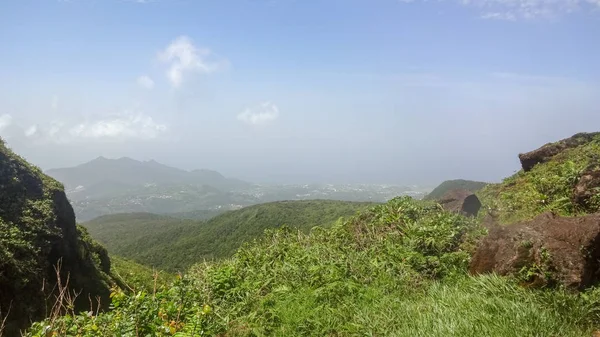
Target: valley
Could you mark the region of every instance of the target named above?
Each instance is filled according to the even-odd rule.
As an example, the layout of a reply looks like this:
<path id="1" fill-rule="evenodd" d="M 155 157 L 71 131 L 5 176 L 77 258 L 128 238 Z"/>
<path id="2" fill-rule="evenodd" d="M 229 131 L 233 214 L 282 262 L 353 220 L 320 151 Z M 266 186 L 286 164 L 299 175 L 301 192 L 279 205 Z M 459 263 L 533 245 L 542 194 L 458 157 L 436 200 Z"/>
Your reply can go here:
<path id="1" fill-rule="evenodd" d="M 218 213 L 257 204 L 285 200 L 302 200 L 321 199 L 364 202 L 384 202 L 398 195 L 409 195 L 418 199 L 426 195 L 429 189 L 425 187 L 369 184 L 289 184 L 285 185 L 263 184 L 254 184 L 235 179 L 226 178 L 217 172 L 208 170 L 187 171 L 171 167 L 152 161 L 142 162 L 130 158 L 110 159 L 102 157 L 75 167 L 49 170 L 45 172 L 65 184 L 67 194 L 72 204 L 79 221 L 88 221 L 102 215 L 123 213 L 148 212 L 160 214 L 195 213 L 200 218 L 205 218 Z M 206 212 L 205 217 L 198 214 L 202 211 Z"/>
<path id="2" fill-rule="evenodd" d="M 193 264 L 202 261 L 218 260 L 230 257 L 245 243 L 261 238 L 266 230 L 273 230 L 287 226 L 306 233 L 314 227 L 328 228 L 341 218 L 353 216 L 358 212 L 368 209 L 374 203 L 320 200 L 274 202 L 251 206 L 219 215 L 205 221 L 175 219 L 171 217 L 146 213 L 134 213 L 103 216 L 83 224 L 95 239 L 105 246 L 111 254 L 125 257 L 155 268 L 172 272 L 184 272 Z"/>

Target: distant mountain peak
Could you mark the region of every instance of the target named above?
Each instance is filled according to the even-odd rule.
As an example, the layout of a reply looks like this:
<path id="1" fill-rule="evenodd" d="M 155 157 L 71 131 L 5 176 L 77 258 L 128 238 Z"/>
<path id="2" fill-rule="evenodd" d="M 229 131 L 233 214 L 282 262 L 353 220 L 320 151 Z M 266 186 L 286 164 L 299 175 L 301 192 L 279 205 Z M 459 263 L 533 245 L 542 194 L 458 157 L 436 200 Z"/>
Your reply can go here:
<path id="1" fill-rule="evenodd" d="M 133 159 L 129 157 L 120 157 L 120 158 L 116 160 L 122 162 L 131 162 L 140 163 L 140 161 Z"/>
<path id="2" fill-rule="evenodd" d="M 188 171 L 162 164 L 153 159 L 141 161 L 127 157 L 123 157 L 116 159 L 111 159 L 101 156 L 93 160 L 75 167 L 48 170 L 47 173 L 63 183 L 71 190 L 79 186 L 90 187 L 99 184 L 104 184 L 108 182 L 131 186 L 142 186 L 150 183 L 155 184 L 188 184 L 200 186 L 205 185 L 226 190 L 247 185 L 247 183 L 233 179 L 227 179 L 217 171 L 204 169 Z"/>

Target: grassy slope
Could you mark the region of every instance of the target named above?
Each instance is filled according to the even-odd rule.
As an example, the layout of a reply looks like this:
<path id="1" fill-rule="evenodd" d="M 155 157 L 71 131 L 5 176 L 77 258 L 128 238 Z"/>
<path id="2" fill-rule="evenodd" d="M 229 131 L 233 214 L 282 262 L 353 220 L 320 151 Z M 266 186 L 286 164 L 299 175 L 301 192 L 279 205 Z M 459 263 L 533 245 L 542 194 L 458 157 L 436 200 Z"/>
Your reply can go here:
<path id="1" fill-rule="evenodd" d="M 466 275 L 469 253 L 482 230 L 473 220 L 445 212 L 435 204 L 399 198 L 335 225 L 330 229 L 316 229 L 307 234 L 288 229 L 281 229 L 270 233 L 258 242 L 241 248 L 233 258 L 214 263 L 197 264 L 185 278 L 175 282 L 171 288 L 152 296 L 141 294 L 130 296 L 117 291 L 113 296 L 114 311 L 96 316 L 80 315 L 77 319 L 65 318 L 81 336 L 112 335 L 196 336 L 201 335 L 244 336 L 411 336 L 590 336 L 600 323 L 597 307 L 600 302 L 600 290 L 589 290 L 582 296 L 560 290 L 533 290 L 519 287 L 514 280 L 493 276 L 470 277 Z M 35 336 L 45 329 L 64 334 L 64 326 L 55 321 L 35 324 L 29 336 Z"/>
<path id="2" fill-rule="evenodd" d="M 571 215 L 582 214 L 583 210 L 572 202 L 571 195 L 582 171 L 592 164 L 600 165 L 600 135 L 592 142 L 563 152 L 553 158 L 549 162 L 537 165 L 529 172 L 521 171 L 510 177 L 505 179 L 502 183 L 489 185 L 478 193 L 484 206 L 493 210 L 499 216 L 501 223 L 510 223 L 523 220 L 528 220 L 545 211 L 552 211 L 562 215 Z M 600 207 L 600 191 L 597 197 L 598 204 Z"/>
<path id="3" fill-rule="evenodd" d="M 164 288 L 173 281 L 175 280 L 175 276 L 163 271 L 158 271 L 130 260 L 115 255 L 111 255 L 111 274 L 114 278 L 118 278 L 124 288 L 128 288 L 134 291 L 145 291 L 151 293 L 158 289 Z"/>
<path id="4" fill-rule="evenodd" d="M 183 271 L 196 262 L 208 259 L 216 259 L 230 256 L 245 242 L 261 236 L 266 229 L 289 225 L 307 232 L 313 226 L 328 227 L 341 217 L 352 215 L 372 204 L 325 200 L 310 200 L 306 201 L 290 201 L 276 202 L 252 206 L 220 215 L 205 222 L 173 219 L 169 217 L 147 214 L 112 215 L 99 218 L 85 224 L 94 238 L 105 244 L 109 252 L 132 259 L 140 263 L 171 271 Z"/>
<path id="5" fill-rule="evenodd" d="M 137 242 L 143 243 L 151 241 L 158 237 L 166 238 L 165 233 L 189 226 L 197 226 L 199 222 L 188 220 L 173 218 L 168 216 L 149 213 L 124 213 L 126 214 L 105 215 L 90 221 L 83 224 L 94 238 L 105 245 L 110 252 L 119 255 L 124 251 L 131 249 L 131 245 Z"/>
<path id="6" fill-rule="evenodd" d="M 224 213 L 228 210 L 197 210 L 195 211 L 182 212 L 170 213 L 163 214 L 173 218 L 183 219 L 198 220 L 207 220 Z"/>
<path id="7" fill-rule="evenodd" d="M 444 196 L 448 191 L 456 189 L 462 189 L 467 190 L 472 192 L 476 192 L 480 190 L 485 187 L 489 183 L 475 181 L 458 179 L 459 180 L 451 180 L 445 181 L 438 186 L 427 195 L 424 199 L 427 200 L 435 200 L 440 198 Z"/>

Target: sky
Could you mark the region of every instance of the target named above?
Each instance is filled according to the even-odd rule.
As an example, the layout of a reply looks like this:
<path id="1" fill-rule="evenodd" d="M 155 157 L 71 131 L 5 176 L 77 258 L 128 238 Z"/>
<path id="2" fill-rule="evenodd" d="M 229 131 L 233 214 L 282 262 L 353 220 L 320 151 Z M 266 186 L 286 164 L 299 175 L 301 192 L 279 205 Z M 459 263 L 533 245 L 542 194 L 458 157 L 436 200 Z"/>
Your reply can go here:
<path id="1" fill-rule="evenodd" d="M 600 130 L 600 0 L 130 0 L 5 0 L 0 2 L 0 135 L 13 150 L 43 169 L 78 165 L 98 157 L 149 159 L 184 169 L 210 168 L 229 176 L 257 182 L 286 183 L 362 183 L 429 184 L 452 178 L 498 181 L 519 169 L 518 154 L 579 132 Z"/>

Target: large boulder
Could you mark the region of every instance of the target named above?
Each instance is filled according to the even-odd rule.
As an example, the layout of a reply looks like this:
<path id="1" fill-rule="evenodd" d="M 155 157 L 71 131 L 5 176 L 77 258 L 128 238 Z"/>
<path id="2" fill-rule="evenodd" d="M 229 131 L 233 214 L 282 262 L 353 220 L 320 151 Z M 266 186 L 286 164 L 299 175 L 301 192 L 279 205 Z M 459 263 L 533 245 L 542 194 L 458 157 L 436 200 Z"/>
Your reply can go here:
<path id="1" fill-rule="evenodd" d="M 545 213 L 529 221 L 504 227 L 495 226 L 490 229 L 488 236 L 481 241 L 472 259 L 470 266 L 470 273 L 477 274 L 494 272 L 503 275 L 514 275 L 518 277 L 525 283 L 531 285 L 563 284 L 567 287 L 581 289 L 596 283 L 600 278 L 600 214 L 577 217 L 562 217 L 549 213 Z"/>
<path id="2" fill-rule="evenodd" d="M 538 149 L 527 153 L 519 154 L 519 157 L 522 167 L 525 172 L 529 171 L 537 164 L 546 162 L 556 155 L 567 149 L 574 148 L 592 141 L 596 137 L 600 135 L 600 131 L 595 133 L 579 133 L 569 138 L 558 141 L 558 142 L 546 144 Z"/>
<path id="3" fill-rule="evenodd" d="M 477 216 L 478 213 L 481 207 L 481 203 L 477 196 L 468 190 L 456 189 L 447 192 L 443 197 L 438 200 L 438 203 L 445 209 L 452 212 L 457 212 L 467 216 Z"/>
<path id="4" fill-rule="evenodd" d="M 600 208 L 600 167 L 596 166 L 591 166 L 581 174 L 579 179 L 573 190 L 572 198 L 574 203 L 587 212 L 597 212 Z"/>

